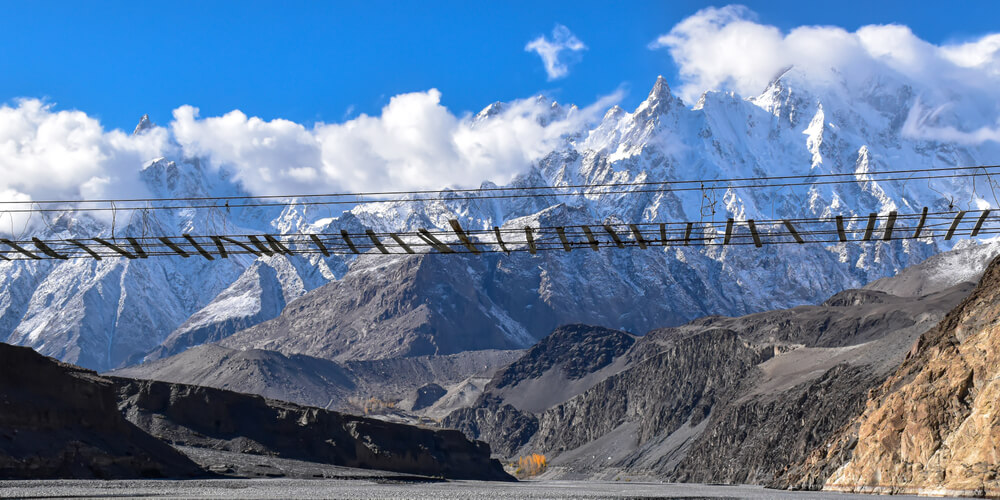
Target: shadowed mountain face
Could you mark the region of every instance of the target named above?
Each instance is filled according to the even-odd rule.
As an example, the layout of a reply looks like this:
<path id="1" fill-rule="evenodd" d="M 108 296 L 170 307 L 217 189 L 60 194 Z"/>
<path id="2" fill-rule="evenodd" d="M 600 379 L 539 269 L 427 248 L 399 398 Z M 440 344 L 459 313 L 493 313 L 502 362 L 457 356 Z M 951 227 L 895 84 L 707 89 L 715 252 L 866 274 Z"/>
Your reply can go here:
<path id="1" fill-rule="evenodd" d="M 458 479 L 511 480 L 498 461 L 491 460 L 488 444 L 470 441 L 457 431 L 435 430 L 365 418 L 233 392 L 197 386 L 107 377 L 44 357 L 28 348 L 0 345 L 0 478 L 116 478 L 205 476 L 209 474 L 172 446 L 298 460 L 313 463 Z"/>
<path id="2" fill-rule="evenodd" d="M 870 395 L 860 416 L 844 426 L 810 457 L 804 467 L 794 470 L 786 480 L 793 486 L 860 492 L 976 495 L 993 497 L 1000 494 L 1000 457 L 997 445 L 1000 440 L 1000 414 L 996 411 L 1000 397 L 1000 261 L 994 260 L 982 277 L 977 288 L 937 326 L 920 337 L 897 370 Z"/>
<path id="3" fill-rule="evenodd" d="M 449 414 L 443 423 L 490 442 L 495 451 L 510 457 L 538 451 L 550 457 L 551 477 L 595 477 L 610 469 L 681 481 L 771 484 L 791 467 L 800 463 L 838 429 L 860 413 L 868 391 L 886 379 L 918 337 L 932 327 L 973 289 L 972 283 L 952 285 L 946 280 L 923 287 L 928 295 L 903 297 L 875 290 L 847 290 L 819 305 L 734 317 L 706 317 L 678 327 L 654 330 L 638 340 L 623 332 L 580 325 L 558 329 L 507 368 L 499 371 L 473 406 Z M 898 283 L 881 282 L 882 288 L 903 287 Z"/>
<path id="4" fill-rule="evenodd" d="M 200 467 L 173 448 L 151 436 L 125 419 L 118 409 L 114 383 L 90 371 L 57 362 L 36 353 L 30 349 L 0 344 L 0 478 L 34 479 L 57 478 L 95 478 L 108 479 L 150 477 L 187 477 L 205 475 Z"/>

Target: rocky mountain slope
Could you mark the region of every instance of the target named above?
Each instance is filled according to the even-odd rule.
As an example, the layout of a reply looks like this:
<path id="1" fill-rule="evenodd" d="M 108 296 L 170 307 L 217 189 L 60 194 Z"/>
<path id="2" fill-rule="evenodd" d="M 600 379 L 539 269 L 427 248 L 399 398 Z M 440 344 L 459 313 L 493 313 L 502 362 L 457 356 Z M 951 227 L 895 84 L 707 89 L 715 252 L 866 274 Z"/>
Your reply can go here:
<path id="1" fill-rule="evenodd" d="M 870 394 L 859 417 L 843 427 L 812 455 L 804 468 L 793 470 L 788 479 L 793 486 L 860 492 L 975 495 L 992 497 L 1000 494 L 998 443 L 1000 439 L 1000 420 L 997 412 L 1000 339 L 998 327 L 1000 291 L 1000 258 L 993 261 L 982 277 L 977 288 L 936 327 L 922 335 L 893 374 Z"/>
<path id="2" fill-rule="evenodd" d="M 0 343 L 0 471 L 0 477 L 17 479 L 38 478 L 89 478 L 186 477 L 211 475 L 185 455 L 192 454 L 205 463 L 218 459 L 241 462 L 240 454 L 260 457 L 256 463 L 266 463 L 272 458 L 299 461 L 291 469 L 316 469 L 322 474 L 330 473 L 328 465 L 458 479 L 511 480 L 498 461 L 491 460 L 489 446 L 468 440 L 457 431 L 435 430 L 350 415 L 228 391 L 190 385 L 99 376 L 93 372 L 43 357 L 32 350 Z"/>
<path id="3" fill-rule="evenodd" d="M 205 344 L 164 359 L 108 372 L 110 376 L 153 380 L 218 388 L 311 406 L 355 413 L 365 412 L 365 403 L 372 399 L 407 410 L 411 409 L 417 397 L 416 391 L 429 384 L 439 385 L 443 391 L 479 391 L 469 379 L 490 378 L 496 370 L 517 359 L 522 351 L 473 351 L 445 356 L 428 356 L 379 360 L 338 362 L 297 354 L 286 355 L 279 352 L 260 350 L 236 350 L 213 344 Z M 441 394 L 427 406 L 438 402 L 445 394 Z"/>
<path id="4" fill-rule="evenodd" d="M 758 250 L 722 247 L 661 248 L 566 252 L 508 256 L 353 257 L 281 256 L 208 260 L 193 258 L 51 262 L 0 262 L 0 340 L 34 347 L 41 353 L 99 370 L 174 354 L 201 343 L 223 339 L 230 347 L 259 348 L 338 359 L 456 353 L 468 349 L 524 348 L 562 323 L 581 322 L 638 333 L 712 314 L 738 315 L 823 301 L 829 294 L 890 275 L 951 245 L 923 239 L 859 244 L 767 246 Z M 56 216 L 37 234 L 44 238 L 151 234 L 266 233 L 401 231 L 421 227 L 447 229 L 451 217 L 470 228 L 511 227 L 609 222 L 713 221 L 863 214 L 990 206 L 968 179 L 936 179 L 929 182 L 873 181 L 867 172 L 908 167 L 939 167 L 994 163 L 1000 152 L 996 145 L 966 146 L 907 138 L 900 127 L 918 97 L 904 81 L 874 80 L 865 88 L 815 89 L 793 68 L 751 99 L 710 91 L 693 107 L 684 106 L 661 78 L 635 111 L 611 108 L 599 123 L 565 134 L 562 144 L 511 182 L 511 186 L 529 187 L 797 174 L 850 173 L 857 182 L 845 185 L 817 184 L 770 189 L 732 188 L 724 191 L 644 192 L 579 193 L 513 200 L 477 200 L 464 193 L 449 192 L 443 201 L 359 205 L 344 213 L 302 204 L 274 207 L 139 212 L 119 217 L 113 229 L 108 222 L 69 212 Z M 156 197 L 181 197 L 248 194 L 225 171 L 193 158 L 153 159 L 137 174 Z M 579 111 L 553 104 L 545 121 L 562 119 Z M 485 127 L 505 105 L 497 103 L 475 117 Z M 325 314 L 311 306 L 328 302 L 338 314 Z M 322 301 L 302 296 L 324 285 Z M 901 235 L 913 229 L 901 224 L 896 229 Z M 283 310 L 289 315 L 265 325 Z"/>
<path id="5" fill-rule="evenodd" d="M 569 330 L 588 333 L 572 335 L 560 328 L 527 352 L 521 360 L 498 372 L 473 406 L 453 412 L 442 422 L 491 443 L 495 451 L 509 457 L 535 452 L 549 456 L 551 477 L 609 477 L 617 472 L 682 481 L 775 484 L 861 412 L 868 393 L 891 375 L 919 336 L 930 329 L 974 289 L 965 274 L 944 272 L 953 262 L 980 263 L 983 246 L 948 253 L 866 289 L 843 291 L 817 306 L 804 306 L 737 317 L 706 317 L 681 326 L 655 330 L 636 340 L 624 332 L 576 325 Z M 924 291 L 917 296 L 893 295 L 874 288 Z M 583 360 L 604 360 L 580 370 L 573 366 Z M 569 355 L 584 350 L 588 355 Z"/>
<path id="6" fill-rule="evenodd" d="M 0 449 L 0 478 L 91 478 L 188 477 L 207 475 L 195 463 L 166 444 L 154 438 L 124 418 L 118 409 L 114 383 L 91 372 L 46 358 L 29 349 L 0 343 Z"/>

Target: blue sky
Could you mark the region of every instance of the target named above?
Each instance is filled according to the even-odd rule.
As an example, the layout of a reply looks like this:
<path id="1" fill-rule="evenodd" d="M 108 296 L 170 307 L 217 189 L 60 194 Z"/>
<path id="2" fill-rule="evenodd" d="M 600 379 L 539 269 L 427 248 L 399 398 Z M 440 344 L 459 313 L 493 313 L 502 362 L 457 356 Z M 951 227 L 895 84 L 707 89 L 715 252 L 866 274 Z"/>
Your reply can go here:
<path id="1" fill-rule="evenodd" d="M 202 116 L 216 116 L 234 109 L 266 119 L 283 118 L 306 124 L 316 121 L 338 122 L 361 113 L 377 114 L 393 95 L 436 88 L 442 92 L 441 102 L 456 114 L 478 110 L 489 103 L 545 93 L 562 102 L 586 104 L 621 87 L 627 92 L 622 105 L 629 109 L 643 98 L 657 75 L 664 74 L 672 85 L 677 81 L 676 69 L 665 50 L 650 50 L 647 45 L 684 18 L 715 2 L 568 2 L 392 2 L 371 0 L 362 2 L 164 2 L 160 3 L 4 2 L 0 19 L 0 102 L 20 97 L 43 98 L 60 109 L 79 109 L 100 120 L 105 128 L 131 129 L 141 114 L 148 112 L 158 124 L 171 121 L 171 110 L 187 103 L 200 108 Z M 995 30 L 998 8 L 991 2 L 952 2 L 945 9 L 937 2 L 767 2 L 743 2 L 759 15 L 759 21 L 786 30 L 803 25 L 837 25 L 852 31 L 865 24 L 899 23 L 909 26 L 918 37 L 933 43 L 956 42 Z M 525 44 L 540 36 L 550 37 L 556 24 L 565 25 L 586 47 L 564 78 L 550 81 L 538 55 L 525 51 Z"/>

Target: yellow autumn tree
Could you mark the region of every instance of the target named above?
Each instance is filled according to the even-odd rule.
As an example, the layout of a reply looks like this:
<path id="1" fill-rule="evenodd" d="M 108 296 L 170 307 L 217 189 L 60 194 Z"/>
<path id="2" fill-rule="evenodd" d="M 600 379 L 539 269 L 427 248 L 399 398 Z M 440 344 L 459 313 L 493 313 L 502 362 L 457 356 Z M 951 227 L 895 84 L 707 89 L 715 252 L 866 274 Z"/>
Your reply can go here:
<path id="1" fill-rule="evenodd" d="M 545 455 L 535 453 L 530 455 L 518 458 L 517 467 L 514 474 L 519 477 L 531 477 L 544 472 L 547 467 L 547 461 Z"/>

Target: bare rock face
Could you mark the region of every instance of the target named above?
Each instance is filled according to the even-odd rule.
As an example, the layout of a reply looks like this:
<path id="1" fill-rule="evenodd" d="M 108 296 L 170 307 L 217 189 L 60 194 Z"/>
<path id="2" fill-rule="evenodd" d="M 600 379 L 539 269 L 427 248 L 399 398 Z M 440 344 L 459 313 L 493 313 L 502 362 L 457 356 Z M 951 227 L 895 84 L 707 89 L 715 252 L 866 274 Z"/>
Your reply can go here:
<path id="1" fill-rule="evenodd" d="M 191 477 L 206 474 L 196 464 L 166 444 L 154 438 L 126 420 L 118 410 L 113 382 L 91 371 L 58 362 L 35 353 L 32 349 L 0 344 L 0 470 L 0 478 L 24 479 L 71 478 L 87 479 L 92 478 Z"/>
<path id="2" fill-rule="evenodd" d="M 991 263 L 975 290 L 937 326 L 920 337 L 896 372 L 872 393 L 863 414 L 812 455 L 803 470 L 797 473 L 795 486 L 814 487 L 825 478 L 824 489 L 861 492 L 982 495 L 991 496 L 1000 495 L 1000 355 L 1000 261 L 999 257 Z"/>
<path id="3" fill-rule="evenodd" d="M 128 419 L 158 438 L 175 445 L 270 456 L 343 466 L 458 479 L 494 480 L 512 480 L 499 462 L 490 458 L 490 448 L 486 443 L 468 440 L 461 432 L 450 430 L 435 430 L 365 418 L 238 393 L 205 387 L 150 381 L 114 378 L 118 386 L 119 406 Z"/>

